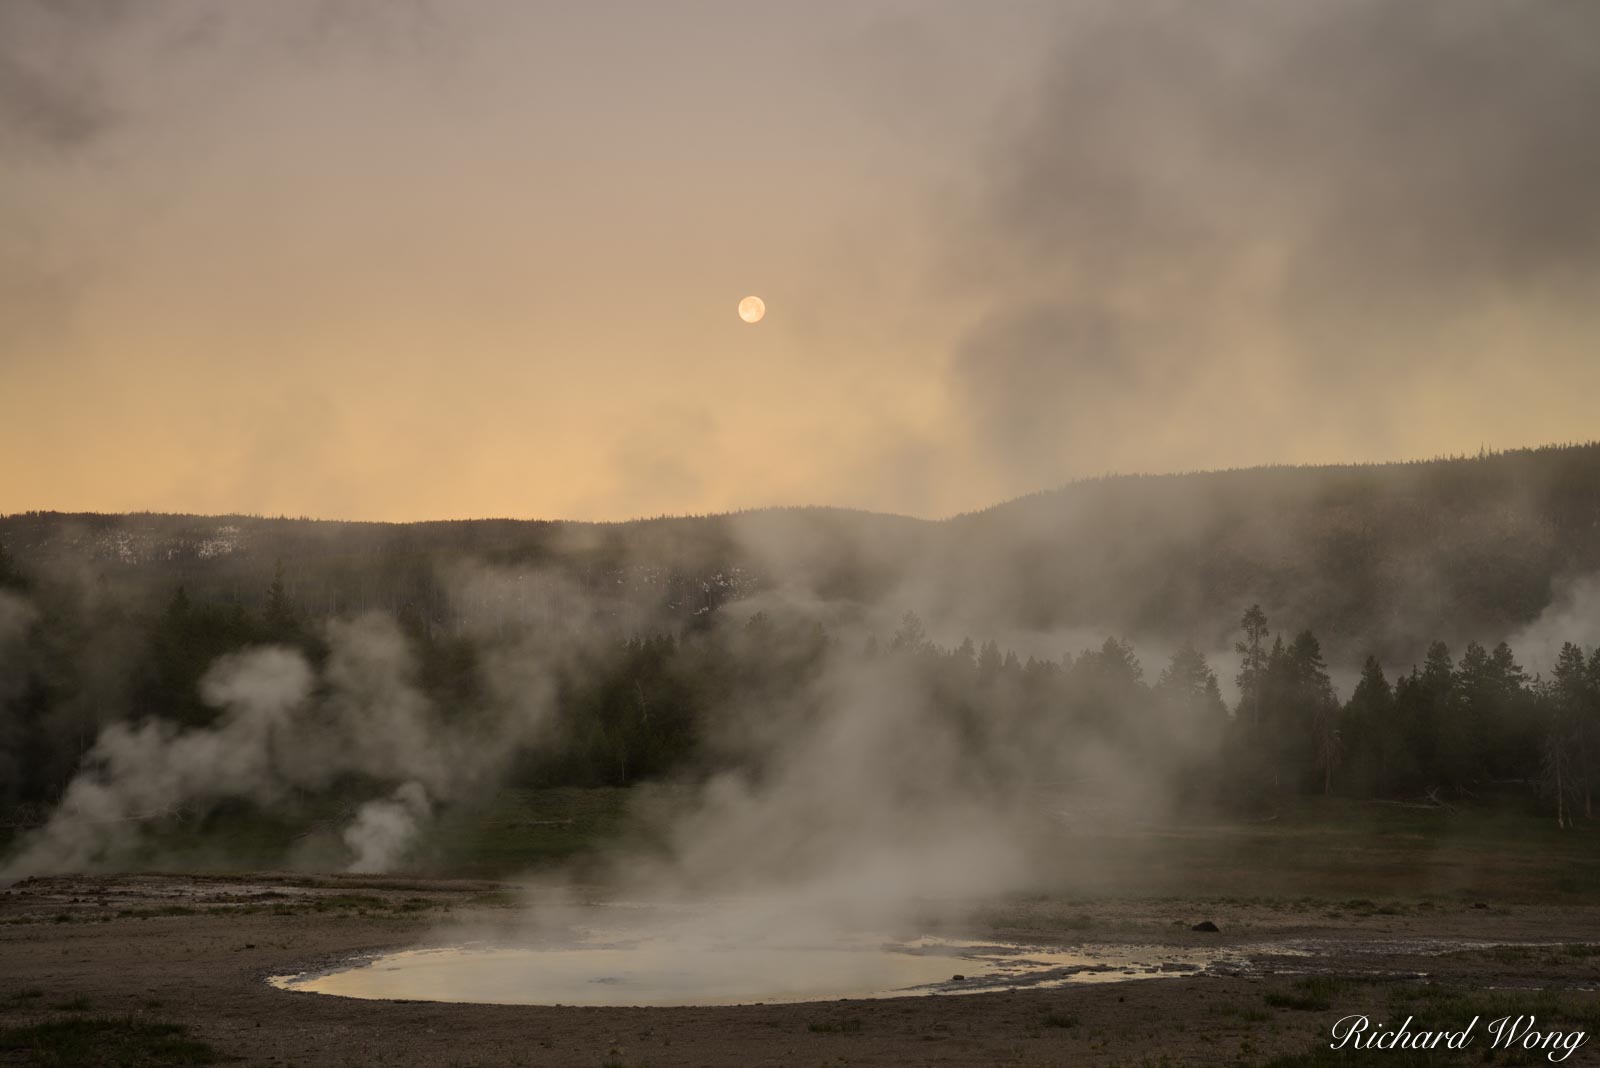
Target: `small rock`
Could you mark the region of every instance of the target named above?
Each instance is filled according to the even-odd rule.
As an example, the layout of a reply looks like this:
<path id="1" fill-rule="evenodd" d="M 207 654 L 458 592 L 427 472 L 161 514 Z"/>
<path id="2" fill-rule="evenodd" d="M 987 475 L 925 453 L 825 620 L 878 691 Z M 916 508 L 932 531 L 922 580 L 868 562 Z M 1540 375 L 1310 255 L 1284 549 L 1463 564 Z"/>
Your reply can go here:
<path id="1" fill-rule="evenodd" d="M 1220 933 L 1220 929 L 1214 922 L 1208 920 L 1192 925 L 1190 931 L 1210 933 Z"/>
<path id="2" fill-rule="evenodd" d="M 952 981 L 964 981 L 965 977 L 964 974 L 956 974 L 952 976 Z"/>

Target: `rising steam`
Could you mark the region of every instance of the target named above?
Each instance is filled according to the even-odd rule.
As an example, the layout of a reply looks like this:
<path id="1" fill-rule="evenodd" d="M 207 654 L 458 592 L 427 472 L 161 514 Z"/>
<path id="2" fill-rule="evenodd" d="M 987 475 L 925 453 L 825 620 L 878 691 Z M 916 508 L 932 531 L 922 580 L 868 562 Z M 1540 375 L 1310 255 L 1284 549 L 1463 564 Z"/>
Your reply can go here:
<path id="1" fill-rule="evenodd" d="M 496 785 L 509 761 L 539 737 L 551 713 L 555 679 L 590 640 L 569 589 L 558 579 L 501 583 L 498 601 L 479 572 L 462 572 L 464 627 L 479 638 L 487 665 L 489 701 L 472 716 L 446 716 L 415 686 L 413 657 L 395 620 L 379 613 L 326 624 L 327 663 L 318 672 L 297 649 L 266 647 L 222 657 L 202 679 L 202 698 L 221 713 L 211 726 L 181 729 L 162 717 L 103 729 L 46 825 L 25 838 L 19 851 L 0 871 L 4 878 L 111 867 L 132 856 L 149 821 L 240 799 L 271 809 L 298 791 L 315 791 L 350 776 L 395 784 L 391 793 L 362 805 L 342 835 L 352 854 L 351 870 L 377 872 L 394 864 L 437 803 L 453 802 Z M 510 624 L 512 620 L 547 622 L 554 611 L 570 610 L 571 627 L 559 631 Z"/>

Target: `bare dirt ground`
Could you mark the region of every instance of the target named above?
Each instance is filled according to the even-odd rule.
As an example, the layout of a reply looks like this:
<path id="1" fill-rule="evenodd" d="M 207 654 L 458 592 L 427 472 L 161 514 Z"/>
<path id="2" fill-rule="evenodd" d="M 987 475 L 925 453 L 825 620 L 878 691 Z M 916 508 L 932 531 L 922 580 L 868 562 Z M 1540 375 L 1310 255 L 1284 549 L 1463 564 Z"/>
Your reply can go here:
<path id="1" fill-rule="evenodd" d="M 0 893 L 0 1026 L 12 1028 L 86 1013 L 184 1024 L 228 1060 L 249 1065 L 529 1066 L 1115 1064 L 1266 1063 L 1279 1054 L 1306 1054 L 1346 1013 L 1369 1012 L 1382 1019 L 1398 991 L 1424 986 L 1566 991 L 1583 1000 L 1600 984 L 1600 955 L 1570 945 L 1600 940 L 1600 907 L 1496 906 L 1492 903 L 1377 905 L 1372 902 L 1117 900 L 1007 902 L 977 915 L 971 935 L 1050 944 L 1111 943 L 1253 946 L 1253 966 L 1243 974 L 1192 976 L 984 994 L 708 1008 L 559 1008 L 364 1001 L 274 989 L 265 978 L 315 968 L 353 955 L 414 945 L 456 925 L 487 926 L 507 920 L 516 904 L 510 887 L 492 882 L 351 877 L 142 875 L 32 879 Z M 1343 977 L 1326 1006 L 1294 1003 L 1308 972 Z M 1315 956 L 1274 956 L 1270 947 L 1309 944 Z M 1595 1063 L 1599 1039 L 1565 1063 Z M 1221 934 L 1191 933 L 1191 922 L 1215 920 Z M 0 1063 L 31 1063 L 28 1053 L 0 1051 Z M 1445 953 L 1439 940 L 1464 943 Z"/>

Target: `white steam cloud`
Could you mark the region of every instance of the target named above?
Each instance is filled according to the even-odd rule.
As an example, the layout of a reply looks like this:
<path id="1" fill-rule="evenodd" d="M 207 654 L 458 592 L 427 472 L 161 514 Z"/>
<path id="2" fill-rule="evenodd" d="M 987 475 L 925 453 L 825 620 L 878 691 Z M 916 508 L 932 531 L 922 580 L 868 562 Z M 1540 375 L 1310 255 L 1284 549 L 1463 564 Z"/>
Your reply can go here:
<path id="1" fill-rule="evenodd" d="M 343 833 L 343 838 L 355 857 L 347 869 L 354 873 L 377 873 L 390 870 L 404 853 L 422 824 L 432 815 L 432 807 L 426 791 L 419 783 L 412 781 L 401 785 L 390 798 L 368 802 L 361 806 L 354 821 Z"/>
<path id="2" fill-rule="evenodd" d="M 142 819 L 169 814 L 191 801 L 242 798 L 268 802 L 293 781 L 282 770 L 298 765 L 294 748 L 284 745 L 311 687 L 313 675 L 298 652 L 279 648 L 267 648 L 221 659 L 203 681 L 204 697 L 223 711 L 214 727 L 182 732 L 164 720 L 153 720 L 137 725 L 114 723 L 103 730 L 46 826 L 34 834 L 0 875 L 9 878 L 48 872 L 80 870 L 116 860 L 136 839 L 129 831 Z"/>
<path id="3" fill-rule="evenodd" d="M 413 655 L 396 621 L 378 613 L 326 624 L 328 658 L 319 674 L 297 650 L 268 646 L 220 658 L 202 680 L 202 698 L 221 713 L 208 727 L 181 729 L 165 719 L 113 724 L 103 729 L 46 825 L 31 834 L 0 872 L 0 879 L 114 866 L 134 855 L 146 821 L 235 799 L 272 807 L 297 790 L 319 790 L 346 776 L 397 784 L 389 795 L 363 804 L 342 835 L 353 856 L 350 870 L 376 873 L 395 864 L 435 808 L 494 788 L 510 761 L 542 736 L 553 708 L 557 673 L 582 660 L 597 633 L 597 613 L 560 578 L 467 570 L 460 572 L 461 625 L 482 649 L 488 706 L 471 714 L 444 715 L 415 685 Z M 0 628 L 30 618 L 9 599 L 0 603 Z"/>
<path id="4" fill-rule="evenodd" d="M 1531 623 L 1507 640 L 1528 671 L 1548 676 L 1553 670 L 1562 645 L 1570 641 L 1585 649 L 1600 645 L 1600 573 L 1593 573 L 1561 583 L 1554 592 L 1550 605 Z"/>

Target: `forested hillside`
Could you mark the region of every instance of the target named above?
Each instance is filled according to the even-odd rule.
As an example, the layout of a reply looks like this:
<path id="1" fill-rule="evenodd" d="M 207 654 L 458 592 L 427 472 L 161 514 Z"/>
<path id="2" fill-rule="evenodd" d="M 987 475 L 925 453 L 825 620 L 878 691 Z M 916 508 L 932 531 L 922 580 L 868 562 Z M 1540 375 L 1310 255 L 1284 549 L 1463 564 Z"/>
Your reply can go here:
<path id="1" fill-rule="evenodd" d="M 1078 483 L 938 523 L 816 507 L 606 524 L 505 520 L 377 524 L 229 516 L 19 514 L 0 518 L 0 539 L 19 572 L 43 583 L 82 582 L 135 612 L 159 608 L 180 584 L 194 601 L 235 603 L 259 612 L 280 563 L 285 590 L 300 611 L 312 617 L 381 609 L 448 623 L 447 576 L 464 563 L 558 571 L 627 611 L 690 617 L 759 590 L 785 588 L 830 601 L 876 603 L 887 600 L 977 633 L 1076 627 L 1219 647 L 1249 603 L 1318 631 L 1331 658 L 1356 665 L 1368 653 L 1417 659 L 1432 639 L 1496 641 L 1537 617 L 1570 579 L 1600 570 L 1600 443 L 1432 461 L 1365 466 L 1277 467 L 1186 475 L 1111 477 Z"/>
<path id="2" fill-rule="evenodd" d="M 1568 813 L 1589 810 L 1600 779 L 1600 659 L 1588 606 L 1553 614 L 1535 651 L 1515 636 L 1600 566 L 1600 446 L 1584 445 L 1410 464 L 1258 470 L 1085 482 L 939 523 L 819 508 L 604 524 L 496 520 L 385 524 L 235 517 L 21 514 L 0 519 L 0 803 L 33 806 L 57 800 L 84 766 L 143 783 L 187 782 L 167 764 L 188 745 L 215 746 L 271 710 L 285 670 L 307 736 L 247 730 L 243 740 L 298 762 L 309 745 L 323 763 L 296 788 L 427 779 L 415 766 L 436 744 L 458 746 L 471 773 L 430 784 L 430 797 L 452 803 L 495 782 L 618 785 L 770 760 L 774 733 L 794 739 L 843 692 L 873 690 L 864 707 L 903 703 L 969 753 L 973 774 L 1048 780 L 1094 767 L 1134 767 L 1145 786 L 1253 803 L 1290 791 L 1466 797 L 1496 783 L 1519 782 Z M 408 755 L 329 763 L 329 748 L 357 751 L 392 733 L 411 739 Z M 267 681 L 242 696 L 228 679 L 249 661 Z M 342 744 L 322 735 L 342 722 L 358 733 Z"/>
<path id="3" fill-rule="evenodd" d="M 1368 652 L 1408 659 L 1421 656 L 1429 639 L 1497 641 L 1539 615 L 1568 580 L 1600 569 L 1600 443 L 1420 462 L 1357 466 L 1281 467 L 1169 476 L 1106 478 L 1032 496 L 950 521 L 942 532 L 945 567 L 972 579 L 960 595 L 975 596 L 1032 626 L 1071 622 L 1128 634 L 1167 634 L 1216 648 L 1249 603 L 1261 602 L 1269 616 L 1316 630 L 1333 659 L 1358 663 Z"/>

